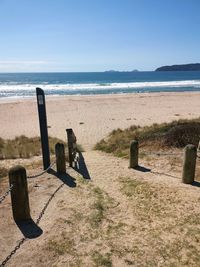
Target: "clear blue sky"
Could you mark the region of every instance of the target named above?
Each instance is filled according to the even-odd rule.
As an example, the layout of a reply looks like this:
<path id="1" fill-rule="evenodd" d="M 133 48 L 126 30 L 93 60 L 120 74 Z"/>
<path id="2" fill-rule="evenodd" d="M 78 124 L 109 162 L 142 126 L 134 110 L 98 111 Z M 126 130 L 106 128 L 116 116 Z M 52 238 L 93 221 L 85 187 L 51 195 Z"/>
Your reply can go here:
<path id="1" fill-rule="evenodd" d="M 200 62 L 200 0 L 0 0 L 0 72 L 37 71 L 102 71 L 111 69 L 122 70 L 130 70 L 134 69 L 145 70 L 152 70 L 161 65 L 196 62 Z"/>

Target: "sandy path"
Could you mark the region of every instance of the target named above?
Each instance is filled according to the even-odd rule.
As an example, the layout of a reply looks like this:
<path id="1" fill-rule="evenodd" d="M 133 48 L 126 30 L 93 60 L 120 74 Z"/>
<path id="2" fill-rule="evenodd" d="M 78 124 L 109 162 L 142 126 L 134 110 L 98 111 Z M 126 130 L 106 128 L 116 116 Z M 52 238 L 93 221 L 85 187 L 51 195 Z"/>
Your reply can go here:
<path id="1" fill-rule="evenodd" d="M 187 93 L 165 93 L 120 95 L 86 96 L 70 96 L 53 98 L 47 96 L 47 111 L 49 130 L 49 134 L 66 140 L 65 128 L 73 128 L 74 131 L 78 138 L 78 142 L 82 144 L 86 149 L 90 149 L 95 143 L 104 137 L 112 130 L 118 128 L 125 128 L 134 124 L 145 125 L 149 125 L 153 123 L 167 122 L 181 118 L 191 118 L 198 117 L 200 113 L 200 93 L 197 92 Z M 8 102 L 0 102 L 0 119 L 1 123 L 0 132 L 0 137 L 5 138 L 12 138 L 18 135 L 34 136 L 39 135 L 38 117 L 35 99 L 30 99 Z"/>
<path id="2" fill-rule="evenodd" d="M 173 251 L 176 242 L 190 238 L 193 245 L 192 252 L 194 256 L 199 247 L 197 240 L 200 238 L 197 221 L 200 211 L 197 203 L 199 199 L 199 188 L 180 184 L 180 171 L 174 171 L 167 166 L 165 161 L 155 165 L 144 160 L 140 164 L 155 171 L 175 175 L 176 179 L 160 174 L 156 174 L 128 169 L 128 161 L 124 160 L 96 151 L 90 151 L 83 154 L 91 181 L 85 182 L 77 172 L 68 168 L 68 175 L 64 185 L 55 196 L 45 212 L 39 225 L 43 232 L 41 236 L 26 242 L 12 258 L 7 266 L 97 266 L 95 255 L 102 255 L 112 262 L 112 266 L 120 267 L 125 266 L 169 266 L 173 264 L 177 266 L 191 266 L 198 266 L 193 264 L 194 257 L 189 253 L 191 248 L 187 247 L 187 243 L 183 243 Z M 31 209 L 31 213 L 34 221 L 53 192 L 62 184 L 61 180 L 50 174 L 46 174 L 40 178 L 29 180 L 29 185 Z M 11 214 L 9 197 L 0 208 L 0 220 L 1 236 L 0 248 L 2 260 L 8 254 L 22 236 L 20 231 L 13 222 Z M 145 187 L 139 184 L 139 189 L 143 188 L 144 192 L 137 191 L 131 198 L 122 193 L 120 179 L 123 177 L 131 181 L 146 182 Z M 98 218 L 99 210 L 95 208 L 100 199 L 105 204 L 101 223 L 94 226 L 92 219 Z M 187 237 L 186 233 L 192 226 L 195 236 L 191 235 Z M 149 186 L 153 193 L 149 195 L 147 190 Z M 39 171 L 37 170 L 28 173 L 32 174 Z"/>

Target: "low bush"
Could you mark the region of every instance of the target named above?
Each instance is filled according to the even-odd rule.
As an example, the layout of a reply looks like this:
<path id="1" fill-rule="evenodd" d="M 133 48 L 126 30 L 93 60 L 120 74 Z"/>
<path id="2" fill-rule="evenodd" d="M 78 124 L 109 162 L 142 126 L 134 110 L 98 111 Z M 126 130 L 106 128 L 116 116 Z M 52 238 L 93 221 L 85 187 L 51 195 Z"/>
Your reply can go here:
<path id="1" fill-rule="evenodd" d="M 200 139 L 200 118 L 190 120 L 180 120 L 174 121 L 170 123 L 154 124 L 150 126 L 141 127 L 139 126 L 131 126 L 130 128 L 123 130 L 119 129 L 112 131 L 108 137 L 102 140 L 96 144 L 95 149 L 104 151 L 108 153 L 113 153 L 117 156 L 122 157 L 127 155 L 129 148 L 131 140 L 138 140 L 142 147 L 158 149 L 177 148 L 181 148 L 189 144 L 193 144 L 197 146 Z"/>

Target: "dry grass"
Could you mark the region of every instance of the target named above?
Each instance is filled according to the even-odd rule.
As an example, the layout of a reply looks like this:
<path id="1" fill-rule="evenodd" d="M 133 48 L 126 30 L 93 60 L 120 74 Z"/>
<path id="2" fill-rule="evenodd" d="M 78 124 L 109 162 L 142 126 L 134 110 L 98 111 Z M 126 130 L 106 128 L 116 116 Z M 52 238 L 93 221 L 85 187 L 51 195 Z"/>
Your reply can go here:
<path id="1" fill-rule="evenodd" d="M 157 150 L 171 148 L 181 148 L 189 144 L 193 144 L 197 146 L 200 139 L 200 118 L 190 120 L 180 120 L 174 121 L 170 123 L 154 124 L 151 126 L 139 127 L 141 126 L 132 126 L 129 128 L 124 130 L 118 129 L 111 132 L 108 138 L 102 140 L 96 144 L 95 149 L 104 151 L 108 153 L 112 153 L 117 156 L 122 157 L 126 157 L 128 154 L 131 139 L 132 140 L 137 140 L 140 142 L 140 146 L 148 149 L 152 148 Z"/>
<path id="2" fill-rule="evenodd" d="M 92 194 L 94 198 L 94 200 L 91 206 L 91 213 L 88 219 L 88 221 L 92 227 L 94 229 L 99 227 L 106 215 L 106 213 L 113 204 L 113 199 L 111 198 L 104 192 L 98 187 L 96 187 L 92 189 Z"/>
<path id="3" fill-rule="evenodd" d="M 9 139 L 5 140 L 1 138 L 0 139 L 0 159 L 8 159 L 25 158 L 29 158 L 33 156 L 37 156 L 41 155 L 41 145 L 40 138 L 38 137 L 29 138 L 23 135 L 11 140 Z M 64 143 L 63 141 L 57 138 L 53 137 L 49 137 L 49 141 L 50 153 L 54 155 L 55 148 L 55 144 L 58 142 Z"/>
<path id="4" fill-rule="evenodd" d="M 63 230 L 60 235 L 56 236 L 50 240 L 45 247 L 45 251 L 51 252 L 49 255 L 52 259 L 61 263 L 61 259 L 68 258 L 68 262 L 69 266 L 89 266 L 98 267 L 102 266 L 106 267 L 119 266 L 163 266 L 167 267 L 172 266 L 199 266 L 199 244 L 200 240 L 199 217 L 199 211 L 192 208 L 196 200 L 192 203 L 188 202 L 184 203 L 181 192 L 176 189 L 160 186 L 128 177 L 121 177 L 116 181 L 122 194 L 121 198 L 121 204 L 118 206 L 112 204 L 117 201 L 101 188 L 92 184 L 80 184 L 75 194 L 81 198 L 82 205 L 78 204 L 76 208 L 69 209 L 67 219 L 63 218 L 58 221 Z M 80 210 L 84 207 L 84 211 Z"/>
<path id="5" fill-rule="evenodd" d="M 112 267 L 111 253 L 106 253 L 103 255 L 97 251 L 95 251 L 94 253 L 93 251 L 92 258 L 92 259 L 94 263 L 95 267 L 105 266 L 106 267 Z"/>

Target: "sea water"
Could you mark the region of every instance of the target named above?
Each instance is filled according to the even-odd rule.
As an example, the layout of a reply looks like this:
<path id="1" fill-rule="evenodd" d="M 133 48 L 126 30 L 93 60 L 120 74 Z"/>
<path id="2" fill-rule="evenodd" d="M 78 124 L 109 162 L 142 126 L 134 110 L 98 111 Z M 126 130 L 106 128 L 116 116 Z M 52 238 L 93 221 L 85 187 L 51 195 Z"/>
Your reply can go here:
<path id="1" fill-rule="evenodd" d="M 177 72 L 179 71 L 171 72 L 157 72 L 105 72 L 57 73 L 0 73 L 0 98 L 5 98 L 28 97 L 35 96 L 35 88 L 39 87 L 44 90 L 46 95 L 85 95 L 108 94 L 139 93 L 150 92 L 148 93 L 159 92 L 172 92 L 195 91 L 200 91 L 200 71 L 187 71 Z"/>

